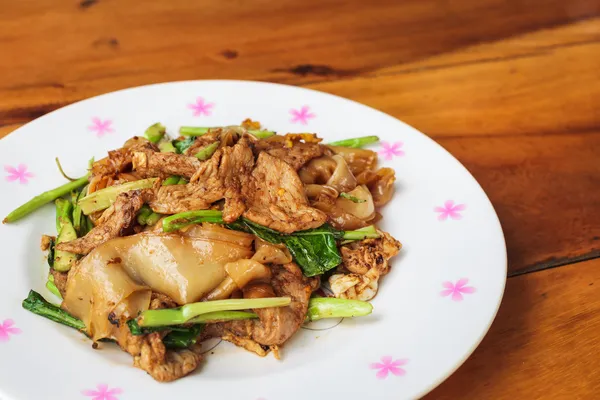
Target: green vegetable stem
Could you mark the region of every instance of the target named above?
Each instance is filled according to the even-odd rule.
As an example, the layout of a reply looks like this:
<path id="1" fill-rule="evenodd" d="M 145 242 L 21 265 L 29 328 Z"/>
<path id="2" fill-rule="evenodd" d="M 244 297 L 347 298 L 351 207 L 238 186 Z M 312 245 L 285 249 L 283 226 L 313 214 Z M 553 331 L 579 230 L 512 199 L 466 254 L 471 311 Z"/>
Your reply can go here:
<path id="1" fill-rule="evenodd" d="M 200 315 L 220 311 L 235 311 L 260 308 L 281 307 L 289 305 L 292 300 L 288 297 L 279 297 L 275 298 L 235 299 L 207 301 L 187 304 L 181 307 L 173 309 L 145 310 L 135 319 L 140 327 L 153 327 L 174 325 L 178 325 L 188 323 L 194 318 Z"/>
<path id="2" fill-rule="evenodd" d="M 59 323 L 81 331 L 85 330 L 85 324 L 80 320 L 74 317 L 59 307 L 48 302 L 38 293 L 32 290 L 31 290 L 27 298 L 22 303 L 23 308 L 34 313 Z"/>
<path id="3" fill-rule="evenodd" d="M 119 185 L 107 187 L 90 194 L 79 200 L 78 204 L 81 208 L 82 212 L 87 215 L 97 211 L 103 210 L 111 206 L 114 202 L 119 194 L 133 190 L 151 188 L 157 180 L 157 178 L 148 178 Z"/>
<path id="4" fill-rule="evenodd" d="M 160 123 L 155 123 L 146 129 L 145 133 L 145 137 L 151 142 L 156 144 L 157 143 L 162 139 L 166 132 L 166 128 Z"/>
<path id="5" fill-rule="evenodd" d="M 375 143 L 379 142 L 379 136 L 363 136 L 365 137 L 360 137 L 342 140 L 329 143 L 330 146 L 336 146 L 358 148 L 364 147 L 366 145 Z"/>
<path id="6" fill-rule="evenodd" d="M 354 317 L 365 316 L 371 314 L 373 308 L 371 304 L 364 301 L 344 299 L 317 297 L 310 299 L 306 318 L 306 322 L 319 320 L 325 318 Z"/>
<path id="7" fill-rule="evenodd" d="M 200 149 L 195 155 L 195 157 L 202 161 L 206 160 L 211 157 L 218 148 L 220 143 L 216 141 Z"/>
<path id="8" fill-rule="evenodd" d="M 199 127 L 185 126 L 181 126 L 179 130 L 179 134 L 183 136 L 201 136 L 209 132 L 209 131 L 214 128 L 206 127 Z"/>
<path id="9" fill-rule="evenodd" d="M 89 175 L 89 174 L 74 181 L 45 192 L 35 197 L 31 200 L 14 210 L 4 218 L 3 223 L 12 223 L 28 215 L 39 208 L 67 194 L 73 190 L 77 189 L 87 184 Z"/>

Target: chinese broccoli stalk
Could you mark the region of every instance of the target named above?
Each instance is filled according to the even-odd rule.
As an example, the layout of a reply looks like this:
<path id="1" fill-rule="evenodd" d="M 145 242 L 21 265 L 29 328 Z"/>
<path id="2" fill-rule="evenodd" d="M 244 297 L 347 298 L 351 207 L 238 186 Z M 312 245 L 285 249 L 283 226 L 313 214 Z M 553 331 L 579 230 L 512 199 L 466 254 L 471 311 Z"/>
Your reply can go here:
<path id="1" fill-rule="evenodd" d="M 78 201 L 78 205 L 80 206 L 83 213 L 87 215 L 97 211 L 103 210 L 111 206 L 114 202 L 119 194 L 133 190 L 151 188 L 157 180 L 157 178 L 148 178 L 119 185 L 107 187 L 90 194 L 84 197 Z"/>
<path id="2" fill-rule="evenodd" d="M 187 304 L 178 308 L 170 309 L 147 310 L 141 313 L 136 319 L 137 324 L 141 327 L 154 327 L 176 325 L 188 323 L 196 317 L 204 314 L 222 311 L 237 311 L 249 309 L 279 307 L 288 306 L 292 300 L 288 297 L 278 297 L 276 298 L 244 299 L 237 299 L 219 300 L 200 302 Z"/>
<path id="3" fill-rule="evenodd" d="M 360 137 L 342 140 L 329 143 L 329 145 L 334 146 L 360 148 L 368 144 L 371 144 L 379 142 L 379 136 L 366 136 L 364 137 Z"/>
<path id="4" fill-rule="evenodd" d="M 89 174 L 74 181 L 65 184 L 45 192 L 35 197 L 11 212 L 4 218 L 3 223 L 12 223 L 26 216 L 41 207 L 67 194 L 73 190 L 77 189 L 87 184 L 89 175 Z"/>

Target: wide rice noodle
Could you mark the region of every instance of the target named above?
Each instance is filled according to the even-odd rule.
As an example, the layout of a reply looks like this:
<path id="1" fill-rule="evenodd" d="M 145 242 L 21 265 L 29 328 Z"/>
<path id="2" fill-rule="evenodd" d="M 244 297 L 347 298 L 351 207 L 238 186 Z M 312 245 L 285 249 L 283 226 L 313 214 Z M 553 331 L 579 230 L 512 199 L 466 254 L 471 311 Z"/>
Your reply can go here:
<path id="1" fill-rule="evenodd" d="M 109 314 L 115 312 L 115 318 L 136 316 L 139 311 L 147 309 L 152 291 L 164 293 L 180 305 L 198 301 L 216 287 L 228 276 L 224 268 L 226 263 L 237 260 L 251 257 L 253 253 L 251 246 L 243 246 L 231 241 L 181 236 L 177 234 L 160 234 L 144 233 L 136 235 L 113 239 L 97 247 L 70 272 L 66 294 L 62 307 L 85 323 L 87 332 L 96 340 L 111 336 L 112 327 L 108 319 Z"/>

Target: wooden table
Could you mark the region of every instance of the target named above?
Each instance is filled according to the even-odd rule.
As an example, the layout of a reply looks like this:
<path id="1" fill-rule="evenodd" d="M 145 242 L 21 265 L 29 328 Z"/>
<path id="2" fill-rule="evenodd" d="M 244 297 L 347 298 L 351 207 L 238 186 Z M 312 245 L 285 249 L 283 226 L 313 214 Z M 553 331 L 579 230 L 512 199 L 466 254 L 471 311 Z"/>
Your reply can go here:
<path id="1" fill-rule="evenodd" d="M 452 153 L 473 173 L 490 197 L 502 221 L 509 253 L 509 276 L 504 302 L 489 334 L 470 359 L 427 399 L 595 399 L 600 397 L 600 0 L 537 0 L 259 1 L 222 1 L 0 0 L 0 137 L 35 118 L 63 106 L 94 95 L 136 85 L 175 80 L 226 78 L 274 81 L 308 87 L 344 96 L 380 109 L 425 132 Z"/>

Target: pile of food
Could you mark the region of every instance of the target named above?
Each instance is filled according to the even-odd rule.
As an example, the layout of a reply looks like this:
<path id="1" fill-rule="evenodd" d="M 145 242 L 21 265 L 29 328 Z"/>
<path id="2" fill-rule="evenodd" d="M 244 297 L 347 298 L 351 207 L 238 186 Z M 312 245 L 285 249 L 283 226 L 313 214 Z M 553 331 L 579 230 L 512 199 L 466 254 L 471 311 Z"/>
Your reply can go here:
<path id="1" fill-rule="evenodd" d="M 64 185 L 44 193 L 10 213 L 3 222 L 12 223 L 49 202 L 55 201 L 57 237 L 43 236 L 42 249 L 47 250 L 50 269 L 47 288 L 62 300 L 59 308 L 32 290 L 22 306 L 33 312 L 81 331 L 97 346 L 99 341 L 113 341 L 134 357 L 134 364 L 159 381 L 173 381 L 195 370 L 202 358 L 201 341 L 217 337 L 265 357 L 271 351 L 279 358 L 280 347 L 305 323 L 323 318 L 355 317 L 370 314 L 373 307 L 367 301 L 376 296 L 380 278 L 390 271 L 389 259 L 398 253 L 402 244 L 374 225 L 382 218 L 378 211 L 393 195 L 395 175 L 391 168 L 377 168 L 377 153 L 361 147 L 379 140 L 372 136 L 325 144 L 314 134 L 305 133 L 280 135 L 264 129 L 256 122 L 247 119 L 241 125 L 211 128 L 181 127 L 179 139 L 170 139 L 161 123 L 150 126 L 143 137 L 134 137 L 99 161 L 92 162 L 88 174 Z"/>

